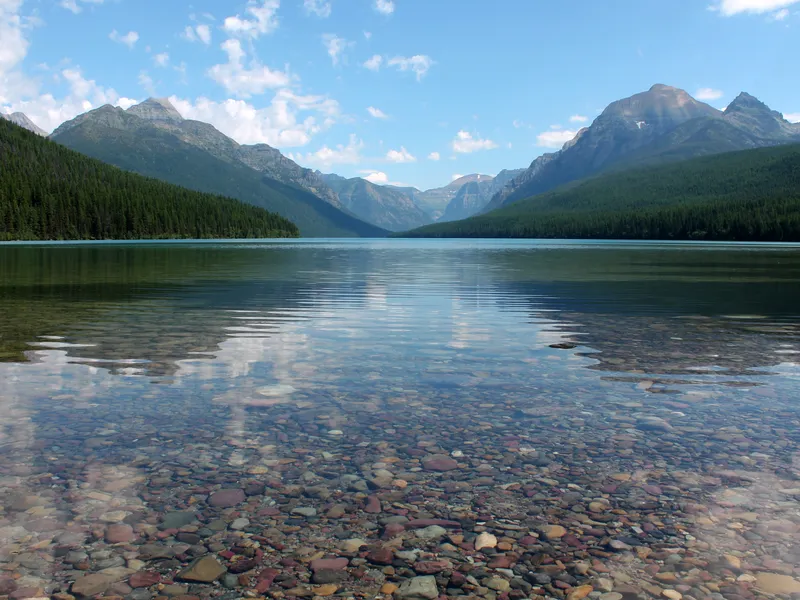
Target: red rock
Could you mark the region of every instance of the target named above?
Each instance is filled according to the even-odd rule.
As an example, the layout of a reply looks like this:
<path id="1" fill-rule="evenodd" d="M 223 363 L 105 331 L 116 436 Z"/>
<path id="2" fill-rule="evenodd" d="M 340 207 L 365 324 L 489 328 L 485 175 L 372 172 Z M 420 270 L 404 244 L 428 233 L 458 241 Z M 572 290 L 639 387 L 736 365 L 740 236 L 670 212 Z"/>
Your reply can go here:
<path id="1" fill-rule="evenodd" d="M 653 485 L 645 485 L 641 488 L 649 494 L 658 496 L 662 494 L 662 490 L 659 486 Z"/>
<path id="2" fill-rule="evenodd" d="M 368 513 L 375 514 L 382 512 L 382 506 L 380 501 L 377 497 L 373 495 L 368 497 L 366 506 L 364 510 Z"/>
<path id="3" fill-rule="evenodd" d="M 388 548 L 380 548 L 370 552 L 367 556 L 367 560 L 374 564 L 381 565 L 391 565 L 394 558 L 394 554 L 392 550 Z"/>
<path id="4" fill-rule="evenodd" d="M 259 563 L 255 558 L 233 561 L 228 568 L 228 571 L 233 574 L 239 574 L 244 573 L 253 569 L 257 567 Z"/>
<path id="5" fill-rule="evenodd" d="M 133 588 L 146 588 L 157 584 L 161 582 L 161 575 L 153 572 L 139 572 L 132 574 L 127 584 Z"/>
<path id="6" fill-rule="evenodd" d="M 348 565 L 349 561 L 345 558 L 330 558 L 326 559 L 317 559 L 310 562 L 310 567 L 313 572 L 324 570 L 331 570 L 336 571 L 345 569 Z"/>
<path id="7" fill-rule="evenodd" d="M 458 463 L 453 459 L 445 455 L 432 455 L 434 456 L 427 457 L 423 459 L 423 468 L 428 471 L 443 472 L 451 471 L 457 469 L 458 469 Z"/>
<path id="8" fill-rule="evenodd" d="M 0 581 L 0 595 L 8 595 L 15 591 L 18 587 L 15 581 L 7 578 L 2 578 Z"/>
<path id="9" fill-rule="evenodd" d="M 401 524 L 388 524 L 385 528 L 382 536 L 386 539 L 392 538 L 396 536 L 405 531 L 405 526 Z"/>
<path id="10" fill-rule="evenodd" d="M 449 583 L 450 587 L 460 588 L 467 582 L 466 575 L 457 571 L 452 573 Z"/>
<path id="11" fill-rule="evenodd" d="M 441 519 L 415 519 L 405 523 L 405 528 L 423 528 L 435 525 L 447 528 L 461 529 L 461 523 L 457 521 L 453 521 Z"/>
<path id="12" fill-rule="evenodd" d="M 279 575 L 280 571 L 273 569 L 266 569 L 260 573 L 258 577 L 258 581 L 255 588 L 258 593 L 263 594 L 271 587 L 276 577 Z"/>
<path id="13" fill-rule="evenodd" d="M 136 539 L 136 535 L 130 525 L 124 524 L 112 524 L 107 527 L 105 533 L 105 541 L 110 544 L 127 543 Z"/>
<path id="14" fill-rule="evenodd" d="M 502 568 L 506 569 L 511 567 L 513 563 L 512 558 L 505 555 L 495 555 L 492 559 L 488 564 L 488 568 L 494 568 L 492 569 Z"/>
<path id="15" fill-rule="evenodd" d="M 246 497 L 244 490 L 236 488 L 238 489 L 227 489 L 218 491 L 214 493 L 209 497 L 208 502 L 211 506 L 222 508 L 229 508 L 237 505 L 245 501 Z"/>
<path id="16" fill-rule="evenodd" d="M 518 540 L 518 543 L 523 546 L 529 546 L 537 544 L 539 540 L 536 537 L 532 536 L 524 536 Z"/>
<path id="17" fill-rule="evenodd" d="M 452 563 L 446 560 L 438 560 L 436 561 L 423 561 L 415 563 L 413 567 L 416 572 L 420 574 L 427 575 L 435 574 L 452 568 Z"/>

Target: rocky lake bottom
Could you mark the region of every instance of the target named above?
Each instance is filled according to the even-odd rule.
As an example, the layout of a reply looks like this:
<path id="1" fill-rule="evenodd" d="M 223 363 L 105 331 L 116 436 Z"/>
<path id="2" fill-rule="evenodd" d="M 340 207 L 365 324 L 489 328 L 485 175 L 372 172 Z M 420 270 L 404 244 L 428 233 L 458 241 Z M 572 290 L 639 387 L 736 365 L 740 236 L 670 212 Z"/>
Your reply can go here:
<path id="1" fill-rule="evenodd" d="M 299 242 L 291 243 L 0 246 L 0 598 L 175 600 L 259 598 L 480 599 L 723 600 L 800 597 L 800 310 L 800 248 L 788 246 L 422 242 Z"/>

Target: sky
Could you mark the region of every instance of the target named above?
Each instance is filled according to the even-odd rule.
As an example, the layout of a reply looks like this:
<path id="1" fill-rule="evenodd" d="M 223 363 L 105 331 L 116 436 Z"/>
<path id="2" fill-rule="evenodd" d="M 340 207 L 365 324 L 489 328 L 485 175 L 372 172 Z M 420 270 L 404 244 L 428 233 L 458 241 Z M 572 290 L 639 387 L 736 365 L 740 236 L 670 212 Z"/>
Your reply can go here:
<path id="1" fill-rule="evenodd" d="M 679 87 L 714 106 L 723 109 L 740 91 L 748 91 L 794 122 L 800 121 L 800 0 L 498 0 L 99 0 L 0 0 L 0 112 L 22 111 L 47 132 L 79 114 L 108 103 L 125 108 L 150 96 L 169 98 L 184 117 L 209 122 L 242 144 L 268 143 L 304 166 L 346 176 L 427 189 L 444 185 L 460 175 L 527 167 L 535 157 L 558 148 L 594 119 L 608 104 L 661 83 Z"/>

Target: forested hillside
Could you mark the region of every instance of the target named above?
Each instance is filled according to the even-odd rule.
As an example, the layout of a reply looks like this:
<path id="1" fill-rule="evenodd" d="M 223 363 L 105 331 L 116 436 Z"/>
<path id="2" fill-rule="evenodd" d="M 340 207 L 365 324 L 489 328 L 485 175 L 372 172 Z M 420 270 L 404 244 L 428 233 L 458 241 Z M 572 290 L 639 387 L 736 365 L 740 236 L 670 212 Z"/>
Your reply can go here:
<path id="1" fill-rule="evenodd" d="M 800 145 L 790 145 L 717 155 L 656 167 L 638 169 L 596 177 L 518 202 L 486 214 L 461 221 L 427 226 L 402 235 L 416 237 L 477 237 L 726 240 L 749 241 L 800 241 Z"/>
<path id="2" fill-rule="evenodd" d="M 296 237 L 299 231 L 294 224 L 280 216 L 236 200 L 194 191 L 124 171 L 44 139 L 6 120 L 0 120 L 0 240 L 22 239 L 27 240 L 191 238 L 239 238 Z"/>

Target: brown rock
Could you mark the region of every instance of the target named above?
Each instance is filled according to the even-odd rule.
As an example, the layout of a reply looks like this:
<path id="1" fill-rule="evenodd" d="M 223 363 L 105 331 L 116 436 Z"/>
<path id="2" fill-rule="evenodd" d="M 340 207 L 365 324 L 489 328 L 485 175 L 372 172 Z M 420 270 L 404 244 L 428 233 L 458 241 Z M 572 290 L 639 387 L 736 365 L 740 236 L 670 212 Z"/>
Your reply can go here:
<path id="1" fill-rule="evenodd" d="M 451 471 L 458 468 L 458 463 L 453 459 L 446 455 L 433 455 L 423 459 L 423 468 L 428 471 L 443 472 Z"/>
<path id="2" fill-rule="evenodd" d="M 195 561 L 188 567 L 179 573 L 176 578 L 182 581 L 193 582 L 210 583 L 215 581 L 225 573 L 226 569 L 214 557 L 206 556 Z"/>
<path id="3" fill-rule="evenodd" d="M 758 573 L 756 576 L 756 586 L 763 591 L 770 594 L 790 595 L 791 594 L 800 593 L 800 581 L 789 576 L 772 573 Z"/>
<path id="4" fill-rule="evenodd" d="M 136 539 L 136 535 L 130 525 L 117 523 L 107 526 L 105 533 L 105 541 L 110 544 L 127 543 Z"/>
<path id="5" fill-rule="evenodd" d="M 590 585 L 581 585 L 583 586 L 576 587 L 569 591 L 566 597 L 569 600 L 582 600 L 588 596 L 593 590 L 593 587 Z"/>
<path id="6" fill-rule="evenodd" d="M 97 573 L 87 575 L 76 580 L 71 587 L 71 593 L 80 598 L 91 597 L 105 592 L 114 582 L 112 578 L 106 575 Z"/>
<path id="7" fill-rule="evenodd" d="M 554 539 L 558 539 L 562 537 L 567 533 L 566 529 L 562 526 L 558 525 L 550 525 L 543 527 L 542 531 L 546 538 L 551 540 Z"/>
<path id="8" fill-rule="evenodd" d="M 348 565 L 349 561 L 345 558 L 329 558 L 327 559 L 318 559 L 311 561 L 310 566 L 311 570 L 314 572 L 326 570 L 331 571 L 337 571 L 344 570 Z"/>
<path id="9" fill-rule="evenodd" d="M 234 489 L 226 489 L 215 492 L 209 498 L 208 503 L 212 506 L 220 508 L 227 508 L 235 506 L 245 501 L 246 497 L 244 490 L 238 488 Z"/>
<path id="10" fill-rule="evenodd" d="M 146 588 L 161 582 L 161 575 L 153 572 L 137 572 L 132 575 L 127 583 L 133 588 Z"/>

